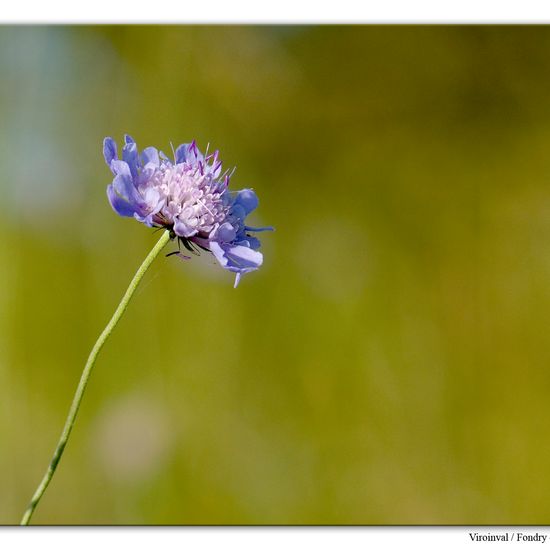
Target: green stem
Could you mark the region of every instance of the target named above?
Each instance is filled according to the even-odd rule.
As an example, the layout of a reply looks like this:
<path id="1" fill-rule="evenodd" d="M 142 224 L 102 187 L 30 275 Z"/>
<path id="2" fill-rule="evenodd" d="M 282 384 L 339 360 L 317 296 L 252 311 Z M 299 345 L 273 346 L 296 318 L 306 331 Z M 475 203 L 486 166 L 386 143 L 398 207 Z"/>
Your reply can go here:
<path id="1" fill-rule="evenodd" d="M 137 271 L 117 308 L 109 322 L 93 346 L 83 371 L 67 418 L 60 438 L 49 466 L 28 507 L 21 521 L 21 525 L 28 524 L 37 505 L 40 501 L 53 476 L 62 455 L 75 422 L 86 387 L 96 359 L 105 342 L 122 316 L 128 305 L 143 276 L 159 253 L 170 239 L 170 231 L 164 231 L 161 237 L 145 259 Z"/>

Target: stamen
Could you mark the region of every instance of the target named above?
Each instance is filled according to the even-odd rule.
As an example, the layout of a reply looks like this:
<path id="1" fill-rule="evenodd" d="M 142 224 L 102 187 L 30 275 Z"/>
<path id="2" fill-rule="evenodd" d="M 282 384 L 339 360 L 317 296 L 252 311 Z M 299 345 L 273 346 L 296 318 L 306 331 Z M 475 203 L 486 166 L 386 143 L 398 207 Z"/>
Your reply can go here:
<path id="1" fill-rule="evenodd" d="M 203 206 L 214 218 L 215 216 L 215 215 L 201 199 L 197 198 L 197 202 Z"/>

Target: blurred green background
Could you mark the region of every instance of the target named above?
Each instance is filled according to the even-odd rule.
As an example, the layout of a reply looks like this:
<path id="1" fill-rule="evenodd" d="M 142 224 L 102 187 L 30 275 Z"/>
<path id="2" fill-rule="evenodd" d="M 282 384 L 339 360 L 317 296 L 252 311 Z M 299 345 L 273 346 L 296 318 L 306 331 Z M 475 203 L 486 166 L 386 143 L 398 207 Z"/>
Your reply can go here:
<path id="1" fill-rule="evenodd" d="M 114 215 L 104 190 L 112 177 L 100 154 L 103 136 L 133 135 L 141 148 L 152 144 L 170 153 L 170 145 L 193 140 L 219 148 L 226 167 L 238 166 L 231 187 L 254 187 L 262 200 L 252 224 L 273 224 L 278 231 L 262 236 L 265 265 L 232 289 L 233 278 L 206 253 L 188 263 L 162 257 L 156 261 L 98 361 L 72 438 L 52 483 L 33 519 L 36 524 L 364 524 L 547 523 L 550 519 L 550 341 L 550 27 L 206 26 L 0 27 L 0 259 L 0 523 L 18 522 L 50 459 L 89 350 L 157 236 L 139 223 Z"/>

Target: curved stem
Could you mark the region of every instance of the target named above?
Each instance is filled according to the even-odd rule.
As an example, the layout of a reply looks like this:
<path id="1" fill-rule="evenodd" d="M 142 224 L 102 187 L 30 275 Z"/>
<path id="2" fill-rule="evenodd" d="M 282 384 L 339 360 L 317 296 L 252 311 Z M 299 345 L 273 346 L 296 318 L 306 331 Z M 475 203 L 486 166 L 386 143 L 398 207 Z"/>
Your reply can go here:
<path id="1" fill-rule="evenodd" d="M 170 238 L 170 231 L 164 231 L 161 237 L 138 269 L 111 319 L 93 346 L 83 371 L 60 438 L 49 466 L 40 484 L 34 494 L 21 522 L 21 526 L 28 524 L 37 505 L 40 501 L 53 476 L 62 455 L 75 422 L 86 387 L 93 367 L 100 350 L 125 311 L 131 299 L 143 276 L 161 250 L 167 243 Z"/>

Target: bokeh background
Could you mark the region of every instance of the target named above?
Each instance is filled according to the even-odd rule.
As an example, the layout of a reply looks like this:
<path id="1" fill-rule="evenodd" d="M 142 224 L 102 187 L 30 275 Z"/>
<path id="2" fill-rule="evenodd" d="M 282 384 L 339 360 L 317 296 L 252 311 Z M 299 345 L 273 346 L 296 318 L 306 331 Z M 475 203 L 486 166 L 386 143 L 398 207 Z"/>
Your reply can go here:
<path id="1" fill-rule="evenodd" d="M 157 238 L 148 228 L 112 213 L 104 193 L 111 176 L 100 155 L 103 136 L 131 134 L 141 147 L 154 145 L 163 149 L 193 139 L 220 149 L 226 167 L 237 166 L 232 187 L 254 187 L 262 200 L 253 224 L 273 224 L 278 231 L 263 235 L 264 266 L 232 289 L 233 278 L 205 254 L 186 263 L 174 258 L 158 258 L 98 361 L 72 437 L 55 477 L 33 519 L 44 524 L 374 524 L 548 523 L 550 519 L 550 86 L 550 27 L 258 26 L 1 26 L 0 32 L 0 523 L 18 522 L 51 457 L 87 355 L 138 266 Z"/>

